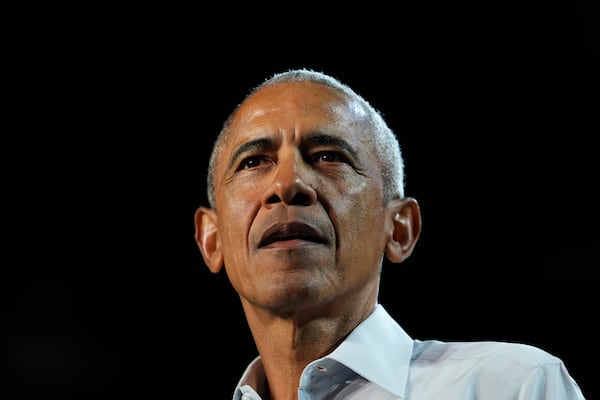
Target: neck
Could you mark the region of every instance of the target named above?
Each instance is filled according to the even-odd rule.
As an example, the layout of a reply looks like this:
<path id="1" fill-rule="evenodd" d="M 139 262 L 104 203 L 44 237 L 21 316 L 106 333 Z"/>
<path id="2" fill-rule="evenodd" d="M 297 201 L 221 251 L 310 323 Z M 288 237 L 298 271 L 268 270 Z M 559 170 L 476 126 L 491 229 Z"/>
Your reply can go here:
<path id="1" fill-rule="evenodd" d="M 283 317 L 279 315 L 275 315 L 267 310 L 255 307 L 243 302 L 244 310 L 266 374 L 271 400 L 296 399 L 300 380 L 302 373 L 308 364 L 332 352 L 358 324 L 371 314 L 375 307 L 374 303 L 363 304 L 363 308 L 358 307 L 346 308 L 343 313 L 338 310 L 308 317 L 300 313 Z"/>

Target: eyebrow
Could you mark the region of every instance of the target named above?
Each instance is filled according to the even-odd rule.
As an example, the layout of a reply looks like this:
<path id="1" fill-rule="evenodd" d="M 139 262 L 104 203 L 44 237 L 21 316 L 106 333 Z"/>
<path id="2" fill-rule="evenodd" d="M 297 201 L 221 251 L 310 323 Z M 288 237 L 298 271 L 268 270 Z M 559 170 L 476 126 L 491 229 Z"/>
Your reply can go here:
<path id="1" fill-rule="evenodd" d="M 233 153 L 227 168 L 230 169 L 245 152 L 262 151 L 268 148 L 272 148 L 275 144 L 275 141 L 270 138 L 264 137 L 248 141 L 240 145 Z M 341 138 L 332 136 L 328 134 L 316 133 L 308 136 L 306 140 L 310 145 L 325 145 L 338 147 L 348 152 L 353 158 L 357 159 L 357 153 L 351 145 L 345 140 Z"/>
<path id="2" fill-rule="evenodd" d="M 315 145 L 325 145 L 334 146 L 342 149 L 348 152 L 353 158 L 358 159 L 357 154 L 353 147 L 344 139 L 326 134 L 313 134 L 308 136 L 307 140 L 310 144 Z"/>
<path id="3" fill-rule="evenodd" d="M 239 146 L 234 152 L 232 156 L 228 165 L 227 169 L 229 169 L 235 164 L 237 160 L 243 153 L 251 151 L 256 151 L 263 150 L 270 147 L 274 146 L 274 140 L 270 138 L 263 137 L 248 141 Z"/>

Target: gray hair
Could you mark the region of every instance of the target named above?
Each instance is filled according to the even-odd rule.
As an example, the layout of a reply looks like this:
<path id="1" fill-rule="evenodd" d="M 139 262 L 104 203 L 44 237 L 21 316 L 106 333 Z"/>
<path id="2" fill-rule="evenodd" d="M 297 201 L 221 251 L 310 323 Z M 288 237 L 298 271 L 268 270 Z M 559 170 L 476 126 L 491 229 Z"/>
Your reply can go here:
<path id="1" fill-rule="evenodd" d="M 394 132 L 390 129 L 379 111 L 374 108 L 369 102 L 347 85 L 335 78 L 322 72 L 306 69 L 293 69 L 275 74 L 251 90 L 247 95 L 244 100 L 260 89 L 274 84 L 294 82 L 311 82 L 325 85 L 340 91 L 356 101 L 363 107 L 369 124 L 372 129 L 372 138 L 375 154 L 380 164 L 384 190 L 384 198 L 386 202 L 393 198 L 404 198 L 404 163 L 399 142 Z M 244 101 L 241 101 L 226 120 L 214 144 L 208 166 L 207 183 L 207 197 L 211 208 L 216 208 L 215 199 L 214 177 L 216 161 L 219 157 L 226 139 L 230 131 L 231 123 L 236 112 Z"/>

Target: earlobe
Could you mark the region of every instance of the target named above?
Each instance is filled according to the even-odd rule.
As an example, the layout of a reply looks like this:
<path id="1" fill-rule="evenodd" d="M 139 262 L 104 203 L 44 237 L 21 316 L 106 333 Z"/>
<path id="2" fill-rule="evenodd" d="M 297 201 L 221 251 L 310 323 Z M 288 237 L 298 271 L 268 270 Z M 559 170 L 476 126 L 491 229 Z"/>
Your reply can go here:
<path id="1" fill-rule="evenodd" d="M 388 208 L 392 225 L 393 225 L 392 232 L 389 236 L 386 246 L 386 256 L 392 262 L 399 263 L 406 259 L 412 252 L 419 237 L 421 230 L 421 216 L 418 202 L 413 198 L 408 197 L 403 199 L 398 199 L 390 201 Z"/>
<path id="2" fill-rule="evenodd" d="M 194 217 L 195 227 L 195 239 L 203 257 L 205 263 L 211 272 L 216 273 L 220 271 L 223 265 L 223 260 L 217 226 L 217 216 L 215 211 L 209 208 L 201 207 L 196 210 Z"/>

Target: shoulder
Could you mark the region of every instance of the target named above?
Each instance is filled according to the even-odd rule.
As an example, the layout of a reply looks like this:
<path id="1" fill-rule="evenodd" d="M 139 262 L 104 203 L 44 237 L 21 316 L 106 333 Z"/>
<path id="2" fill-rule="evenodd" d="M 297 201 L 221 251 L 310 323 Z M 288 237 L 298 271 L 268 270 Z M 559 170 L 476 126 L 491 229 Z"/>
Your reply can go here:
<path id="1" fill-rule="evenodd" d="M 460 362 L 476 362 L 481 365 L 490 364 L 498 366 L 512 366 L 528 370 L 547 365 L 562 365 L 562 360 L 546 351 L 530 344 L 495 341 L 453 342 L 447 342 L 436 340 L 415 341 L 413 356 L 413 361 L 420 360 L 424 362 L 449 363 Z"/>
<path id="2" fill-rule="evenodd" d="M 416 393 L 442 390 L 451 398 L 459 397 L 468 399 L 485 398 L 502 398 L 511 399 L 518 398 L 539 399 L 542 392 L 548 394 L 546 399 L 584 399 L 577 384 L 570 376 L 561 359 L 540 348 L 526 344 L 494 341 L 448 342 L 433 340 L 421 341 L 415 340 L 412 355 L 409 378 L 411 390 Z"/>

